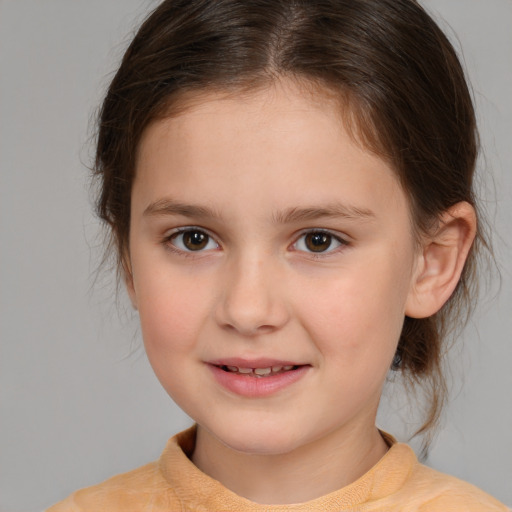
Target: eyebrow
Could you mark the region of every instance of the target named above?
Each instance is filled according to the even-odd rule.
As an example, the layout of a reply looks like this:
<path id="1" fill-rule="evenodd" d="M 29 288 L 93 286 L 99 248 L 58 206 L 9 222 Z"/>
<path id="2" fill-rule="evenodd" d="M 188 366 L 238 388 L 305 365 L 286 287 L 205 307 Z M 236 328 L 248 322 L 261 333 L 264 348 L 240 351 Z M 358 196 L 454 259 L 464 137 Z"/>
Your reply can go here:
<path id="1" fill-rule="evenodd" d="M 310 221 L 323 218 L 343 218 L 349 220 L 370 220 L 375 218 L 375 213 L 369 209 L 336 203 L 332 203 L 321 207 L 296 207 L 290 208 L 280 211 L 274 212 L 272 216 L 272 221 L 277 224 L 290 224 L 299 222 Z M 207 206 L 194 205 L 179 202 L 172 199 L 165 198 L 151 203 L 144 211 L 143 216 L 158 216 L 177 215 L 200 219 L 217 219 L 221 218 L 220 213 L 214 209 Z"/>
<path id="2" fill-rule="evenodd" d="M 170 199 L 160 199 L 150 204 L 144 211 L 143 216 L 155 216 L 178 215 L 202 219 L 203 218 L 220 218 L 220 214 L 213 209 L 206 206 L 192 205 L 183 203 Z"/>
<path id="3" fill-rule="evenodd" d="M 273 217 L 274 222 L 284 224 L 315 220 L 322 218 L 343 218 L 349 220 L 370 220 L 375 218 L 375 214 L 372 210 L 336 203 L 320 207 L 290 208 L 280 212 L 276 212 Z"/>

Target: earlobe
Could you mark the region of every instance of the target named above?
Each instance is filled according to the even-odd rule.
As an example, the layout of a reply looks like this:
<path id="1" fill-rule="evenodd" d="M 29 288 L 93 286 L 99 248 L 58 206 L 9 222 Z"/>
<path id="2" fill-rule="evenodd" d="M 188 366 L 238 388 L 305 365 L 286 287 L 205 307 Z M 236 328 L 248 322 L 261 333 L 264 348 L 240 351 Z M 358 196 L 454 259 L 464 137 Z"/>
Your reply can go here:
<path id="1" fill-rule="evenodd" d="M 426 236 L 421 251 L 418 255 L 418 260 L 416 270 L 406 304 L 406 315 L 413 318 L 425 318 L 438 312 L 452 294 L 458 284 L 463 268 L 476 234 L 476 216 L 474 208 L 468 202 L 460 202 L 450 208 L 441 215 L 439 222 L 434 232 Z"/>

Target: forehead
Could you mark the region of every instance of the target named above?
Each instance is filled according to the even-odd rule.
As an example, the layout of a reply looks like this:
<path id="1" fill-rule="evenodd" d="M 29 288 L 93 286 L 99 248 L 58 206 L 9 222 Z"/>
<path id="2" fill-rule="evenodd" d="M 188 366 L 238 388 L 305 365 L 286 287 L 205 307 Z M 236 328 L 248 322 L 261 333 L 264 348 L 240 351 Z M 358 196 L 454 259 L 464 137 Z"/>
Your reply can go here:
<path id="1" fill-rule="evenodd" d="M 327 95 L 316 95 L 292 82 L 282 82 L 246 94 L 204 93 L 189 97 L 177 114 L 154 122 L 144 132 L 139 148 L 134 189 L 146 202 L 155 200 L 155 196 L 163 194 L 193 196 L 197 200 L 220 203 L 224 201 L 226 207 L 235 205 L 235 197 L 250 196 L 247 207 L 252 203 L 283 208 L 289 207 L 291 203 L 333 203 L 342 200 L 348 202 L 375 203 L 404 198 L 396 176 L 389 164 L 357 143 L 345 122 L 341 104 Z"/>
<path id="2" fill-rule="evenodd" d="M 166 119 L 174 119 L 178 122 L 187 121 L 195 116 L 217 115 L 221 113 L 227 116 L 230 112 L 238 116 L 244 112 L 250 113 L 253 121 L 268 122 L 266 127 L 269 131 L 275 124 L 271 118 L 264 118 L 267 113 L 275 114 L 280 111 L 296 111 L 317 110 L 330 117 L 332 123 L 344 129 L 357 145 L 389 161 L 387 153 L 381 142 L 373 124 L 373 116 L 368 112 L 364 112 L 356 95 L 348 90 L 322 82 L 316 82 L 306 77 L 292 77 L 280 76 L 267 82 L 257 78 L 246 85 L 237 85 L 229 89 L 223 88 L 216 88 L 182 91 L 169 97 L 160 110 L 160 114 L 146 127 L 138 144 L 138 154 L 146 136 L 151 127 Z"/>

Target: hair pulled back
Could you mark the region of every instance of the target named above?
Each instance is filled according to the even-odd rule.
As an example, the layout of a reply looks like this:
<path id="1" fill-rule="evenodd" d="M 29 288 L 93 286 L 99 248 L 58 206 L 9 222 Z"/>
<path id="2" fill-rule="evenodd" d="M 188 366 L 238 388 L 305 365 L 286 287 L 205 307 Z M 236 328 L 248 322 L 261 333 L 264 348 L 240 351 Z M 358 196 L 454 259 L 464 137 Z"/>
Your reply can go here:
<path id="1" fill-rule="evenodd" d="M 158 6 L 142 25 L 126 52 L 106 95 L 100 114 L 95 170 L 101 186 L 97 204 L 98 215 L 110 226 L 110 247 L 115 249 L 120 272 L 128 249 L 131 189 L 134 178 L 136 153 L 142 133 L 151 121 L 171 114 L 184 93 L 212 90 L 228 91 L 249 90 L 272 84 L 279 77 L 286 76 L 336 94 L 344 106 L 353 132 L 365 147 L 390 161 L 409 199 L 413 223 L 417 233 L 427 232 L 445 210 L 460 201 L 466 201 L 475 206 L 472 184 L 478 145 L 474 110 L 462 68 L 452 46 L 437 25 L 414 0 L 167 0 Z M 398 347 L 400 370 L 409 383 L 424 385 L 429 402 L 422 431 L 427 431 L 438 419 L 447 392 L 440 362 L 447 331 L 469 312 L 471 292 L 474 281 L 475 251 L 473 247 L 456 290 L 442 310 L 432 317 L 423 319 L 406 318 Z"/>

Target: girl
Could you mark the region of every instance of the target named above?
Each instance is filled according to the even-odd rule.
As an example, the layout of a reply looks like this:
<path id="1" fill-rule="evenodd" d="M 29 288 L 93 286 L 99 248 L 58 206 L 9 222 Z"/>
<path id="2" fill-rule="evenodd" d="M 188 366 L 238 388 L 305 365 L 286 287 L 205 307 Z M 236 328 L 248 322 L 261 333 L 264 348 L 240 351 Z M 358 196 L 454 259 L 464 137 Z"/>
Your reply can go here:
<path id="1" fill-rule="evenodd" d="M 165 390 L 197 422 L 194 427 L 172 438 L 158 461 L 75 493 L 49 511 L 292 510 L 411 511 L 506 511 L 504 506 L 475 487 L 420 465 L 411 449 L 377 428 L 374 419 L 389 369 L 430 391 L 423 432 L 432 432 L 445 397 L 441 355 L 446 332 L 461 320 L 471 298 L 477 251 L 484 241 L 472 186 L 477 149 L 475 115 L 463 72 L 449 41 L 414 0 L 172 0 L 163 2 L 143 24 L 126 53 L 104 101 L 101 114 L 95 170 L 102 186 L 97 210 L 109 227 L 120 273 L 139 316 L 148 359 Z"/>

